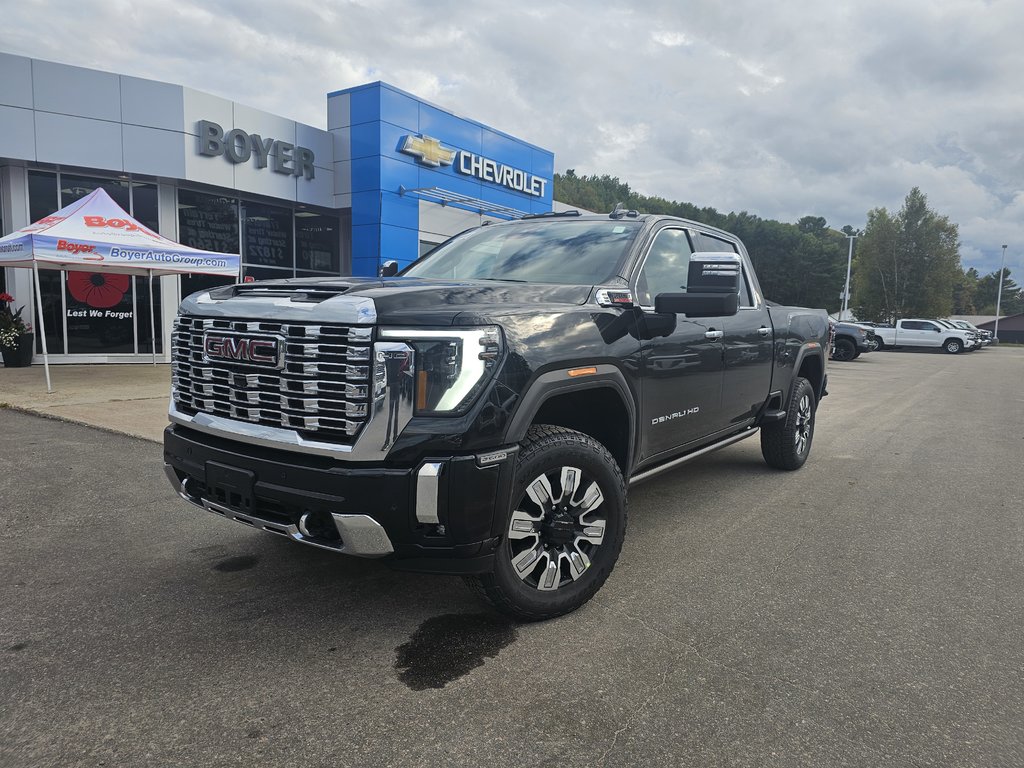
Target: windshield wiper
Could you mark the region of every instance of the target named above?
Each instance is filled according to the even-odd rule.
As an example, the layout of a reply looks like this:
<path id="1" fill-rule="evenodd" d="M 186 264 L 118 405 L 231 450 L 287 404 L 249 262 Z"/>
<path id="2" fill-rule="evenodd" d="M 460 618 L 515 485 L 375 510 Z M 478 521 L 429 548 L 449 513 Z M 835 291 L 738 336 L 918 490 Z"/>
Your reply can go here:
<path id="1" fill-rule="evenodd" d="M 530 281 L 525 280 L 509 278 L 486 278 L 481 277 L 472 279 L 478 280 L 489 281 L 507 282 L 526 283 Z"/>

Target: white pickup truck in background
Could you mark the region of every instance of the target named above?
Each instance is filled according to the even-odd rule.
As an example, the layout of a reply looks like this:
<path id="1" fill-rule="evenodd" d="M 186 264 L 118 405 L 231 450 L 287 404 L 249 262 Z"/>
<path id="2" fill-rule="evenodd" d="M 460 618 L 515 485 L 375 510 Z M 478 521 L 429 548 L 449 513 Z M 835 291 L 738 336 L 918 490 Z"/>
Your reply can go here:
<path id="1" fill-rule="evenodd" d="M 978 343 L 974 334 L 967 330 L 948 327 L 937 321 L 921 319 L 905 319 L 897 321 L 894 328 L 875 327 L 874 331 L 879 341 L 879 349 L 886 347 L 923 347 L 942 348 L 948 353 L 954 354 L 977 347 Z"/>

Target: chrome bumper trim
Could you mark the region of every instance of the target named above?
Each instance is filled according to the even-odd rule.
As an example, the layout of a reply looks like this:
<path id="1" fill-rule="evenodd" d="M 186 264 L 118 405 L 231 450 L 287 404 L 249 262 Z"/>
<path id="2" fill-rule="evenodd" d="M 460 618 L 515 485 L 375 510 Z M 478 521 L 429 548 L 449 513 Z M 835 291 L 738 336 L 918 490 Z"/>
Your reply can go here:
<path id="1" fill-rule="evenodd" d="M 435 525 L 440 524 L 438 512 L 439 477 L 444 466 L 444 462 L 429 462 L 422 465 L 417 474 L 416 495 L 416 518 L 419 523 Z"/>
<path id="2" fill-rule="evenodd" d="M 165 462 L 164 471 L 179 497 L 196 507 L 254 528 L 290 538 L 301 543 L 338 553 L 369 558 L 383 557 L 395 552 L 385 529 L 369 515 L 330 513 L 341 540 L 338 544 L 327 543 L 313 539 L 293 524 L 285 525 L 240 512 L 208 500 L 193 497 L 178 478 L 172 466 Z"/>

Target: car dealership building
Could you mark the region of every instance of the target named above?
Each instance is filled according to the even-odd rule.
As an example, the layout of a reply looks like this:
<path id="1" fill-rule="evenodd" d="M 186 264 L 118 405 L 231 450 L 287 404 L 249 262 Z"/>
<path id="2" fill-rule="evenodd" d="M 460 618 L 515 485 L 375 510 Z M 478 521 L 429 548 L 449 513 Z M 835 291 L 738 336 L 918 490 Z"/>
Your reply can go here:
<path id="1" fill-rule="evenodd" d="M 0 53 L 0 230 L 5 235 L 55 212 L 101 186 L 137 220 L 168 238 L 193 247 L 241 255 L 243 279 L 377 274 L 384 259 L 405 265 L 451 235 L 492 218 L 505 219 L 552 210 L 553 153 L 441 108 L 384 83 L 376 82 L 327 94 L 327 131 L 183 86 Z M 88 312 L 91 293 L 77 288 L 61 270 L 41 271 L 43 309 L 51 362 L 149 362 L 153 341 L 149 328 L 149 298 L 143 278 L 122 278 L 107 290 L 124 290 L 116 312 Z M 220 281 L 204 276 L 167 276 L 154 291 L 157 358 L 166 360 L 170 324 L 181 296 Z M 35 317 L 30 270 L 0 269 L 0 292 L 7 291 Z"/>

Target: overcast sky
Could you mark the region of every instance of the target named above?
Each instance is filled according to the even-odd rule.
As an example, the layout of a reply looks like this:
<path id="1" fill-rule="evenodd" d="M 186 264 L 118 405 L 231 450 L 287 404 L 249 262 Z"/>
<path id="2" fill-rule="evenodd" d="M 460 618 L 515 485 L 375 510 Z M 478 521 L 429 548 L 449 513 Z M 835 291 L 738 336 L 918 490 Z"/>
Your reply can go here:
<path id="1" fill-rule="evenodd" d="M 1024 44 L 1024 4 L 1018 0 L 875 0 L 775 3 L 711 0 L 631 3 L 461 2 L 286 0 L 23 2 L 7 5 L 0 33 L 0 48 L 8 52 L 183 84 L 325 128 L 327 92 L 379 79 L 555 152 L 555 170 L 616 175 L 641 193 L 793 222 L 805 215 L 823 215 L 831 226 L 863 227 L 868 209 L 884 206 L 895 212 L 913 185 L 925 191 L 933 208 L 959 224 L 964 265 L 987 273 L 998 269 L 1002 243 L 1009 244 L 1007 262 L 1020 282 L 1024 275 Z"/>

